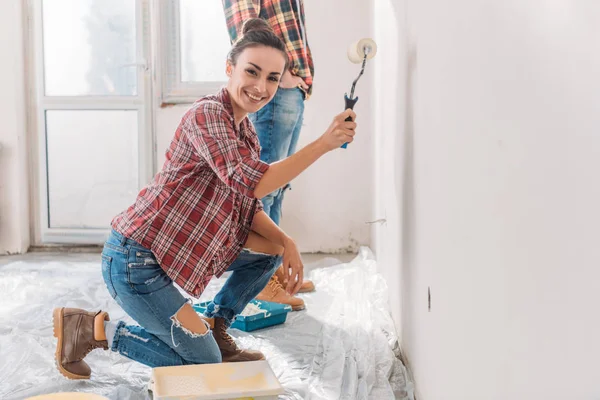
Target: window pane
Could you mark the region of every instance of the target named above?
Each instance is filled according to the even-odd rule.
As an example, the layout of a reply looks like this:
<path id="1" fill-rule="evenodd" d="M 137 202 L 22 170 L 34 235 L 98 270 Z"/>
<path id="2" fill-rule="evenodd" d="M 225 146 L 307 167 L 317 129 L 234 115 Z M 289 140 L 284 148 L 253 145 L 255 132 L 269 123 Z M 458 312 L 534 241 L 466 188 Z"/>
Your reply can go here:
<path id="1" fill-rule="evenodd" d="M 45 90 L 46 96 L 121 95 L 136 95 L 137 68 L 133 65 L 136 61 L 136 39 L 135 0 L 43 0 L 43 26 L 44 48 Z"/>
<path id="2" fill-rule="evenodd" d="M 227 29 L 221 0 L 180 0 L 181 76 L 183 82 L 225 82 L 227 78 L 225 72 L 226 55 L 230 47 L 230 41 Z"/>
<path id="3" fill-rule="evenodd" d="M 48 164 L 49 212 L 50 228 L 108 228 L 113 217 L 133 203 L 138 191 L 138 142 L 137 111 L 105 110 L 51 110 L 46 112 Z"/>

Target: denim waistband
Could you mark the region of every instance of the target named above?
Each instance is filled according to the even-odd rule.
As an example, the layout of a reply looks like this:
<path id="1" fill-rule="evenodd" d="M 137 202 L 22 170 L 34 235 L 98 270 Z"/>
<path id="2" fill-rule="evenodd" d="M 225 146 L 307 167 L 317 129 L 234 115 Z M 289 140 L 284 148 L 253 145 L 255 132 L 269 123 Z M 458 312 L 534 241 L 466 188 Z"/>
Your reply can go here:
<path id="1" fill-rule="evenodd" d="M 137 242 L 131 239 L 126 237 L 120 233 L 113 229 L 112 229 L 108 239 L 106 241 L 110 241 L 111 237 L 116 241 L 122 246 L 129 245 L 142 248 L 146 247 Z"/>

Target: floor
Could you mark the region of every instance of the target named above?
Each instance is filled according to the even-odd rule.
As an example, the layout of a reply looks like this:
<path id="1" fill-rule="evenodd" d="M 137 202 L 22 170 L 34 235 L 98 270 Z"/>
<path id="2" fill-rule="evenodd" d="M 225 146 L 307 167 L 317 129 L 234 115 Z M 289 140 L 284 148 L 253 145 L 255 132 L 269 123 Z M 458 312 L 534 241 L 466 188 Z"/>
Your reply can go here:
<path id="1" fill-rule="evenodd" d="M 369 249 L 363 247 L 359 254 L 323 255 L 308 254 L 303 256 L 308 274 L 318 287 L 315 292 L 302 295 L 307 307 L 304 311 L 290 313 L 285 324 L 249 333 L 236 330 L 230 331 L 241 347 L 260 349 L 286 391 L 279 400 L 322 399 L 391 399 L 414 400 L 412 385 L 408 380 L 406 370 L 396 355 L 398 341 L 387 303 L 387 291 L 384 279 L 376 272 L 377 266 Z M 63 306 L 108 310 L 113 320 L 129 319 L 108 294 L 100 275 L 99 253 L 63 252 L 31 252 L 25 255 L 0 257 L 0 360 L 0 399 L 20 399 L 39 394 L 72 391 L 92 392 L 114 399 L 151 399 L 146 387 L 152 372 L 149 368 L 114 353 L 95 350 L 86 359 L 94 370 L 89 381 L 69 381 L 60 376 L 53 363 L 55 340 L 52 335 L 51 311 L 54 307 Z M 214 279 L 198 301 L 210 300 L 223 284 L 223 279 Z"/>

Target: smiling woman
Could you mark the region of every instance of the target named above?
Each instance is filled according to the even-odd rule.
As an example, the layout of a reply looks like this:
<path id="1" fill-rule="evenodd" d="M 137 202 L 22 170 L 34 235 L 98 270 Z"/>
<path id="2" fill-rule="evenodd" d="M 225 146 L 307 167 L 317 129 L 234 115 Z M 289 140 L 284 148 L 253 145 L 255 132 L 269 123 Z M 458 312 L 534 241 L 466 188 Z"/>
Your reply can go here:
<path id="1" fill-rule="evenodd" d="M 271 100 L 277 91 L 280 77 L 288 67 L 284 44 L 261 19 L 249 19 L 244 26 L 244 34 L 232 47 L 226 63 L 228 82 L 218 93 L 199 99 L 183 117 L 168 150 L 163 168 L 140 193 L 132 205 L 113 219 L 111 232 L 102 253 L 102 273 L 109 292 L 118 303 L 140 326 L 127 325 L 123 322 L 111 322 L 106 311 L 93 312 L 70 308 L 59 308 L 54 311 L 54 333 L 58 339 L 56 354 L 58 369 L 69 379 L 88 379 L 91 371 L 83 359 L 92 348 L 109 349 L 152 367 L 257 360 L 265 358 L 261 352 L 239 349 L 226 331 L 233 320 L 264 287 L 281 263 L 286 274 L 288 292 L 296 294 L 303 282 L 303 266 L 297 246 L 265 213 L 259 198 L 287 184 L 323 155 L 354 139 L 356 125 L 353 110 L 347 110 L 336 117 L 321 137 L 290 157 L 272 164 L 261 161 L 258 138 L 247 113 L 257 111 Z M 232 272 L 221 290 L 207 307 L 207 316 L 214 319 L 214 332 L 195 312 L 175 284 L 194 297 L 199 297 L 212 277 L 219 277 L 227 271 Z"/>
<path id="2" fill-rule="evenodd" d="M 250 19 L 244 25 L 241 37 L 236 41 L 228 55 L 226 72 L 229 79 L 227 87 L 233 101 L 233 105 L 237 125 L 249 113 L 256 112 L 271 100 L 277 91 L 282 74 L 287 70 L 289 61 L 284 44 L 273 32 L 267 23 L 261 19 Z"/>

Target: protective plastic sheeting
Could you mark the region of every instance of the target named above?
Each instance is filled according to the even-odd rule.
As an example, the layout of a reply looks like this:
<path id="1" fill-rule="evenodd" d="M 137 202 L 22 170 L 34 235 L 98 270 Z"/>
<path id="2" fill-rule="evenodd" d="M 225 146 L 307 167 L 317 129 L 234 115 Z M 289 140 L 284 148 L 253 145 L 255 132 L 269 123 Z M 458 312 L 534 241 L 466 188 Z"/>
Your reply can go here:
<path id="1" fill-rule="evenodd" d="M 303 295 L 307 310 L 290 313 L 285 324 L 247 334 L 237 330 L 230 331 L 241 347 L 258 349 L 263 352 L 285 390 L 282 400 L 319 399 L 391 399 L 414 400 L 413 391 L 404 367 L 393 351 L 398 341 L 387 303 L 387 287 L 382 277 L 376 273 L 376 264 L 369 249 L 363 248 L 358 256 L 346 265 L 330 257 L 308 266 L 317 288 L 315 292 Z M 55 340 L 52 334 L 52 308 L 61 306 L 108 310 L 112 320 L 124 319 L 132 322 L 109 296 L 101 276 L 99 254 L 97 262 L 74 261 L 67 256 L 57 262 L 55 257 L 44 261 L 38 257 L 11 262 L 0 267 L 0 399 L 21 399 L 38 394 L 75 391 L 92 392 L 113 399 L 150 399 L 146 388 L 152 370 L 117 354 L 107 351 L 95 350 L 85 359 L 92 368 L 92 379 L 85 381 L 70 381 L 59 374 L 54 365 Z M 225 277 L 212 281 L 200 301 L 211 299 L 224 282 Z"/>

